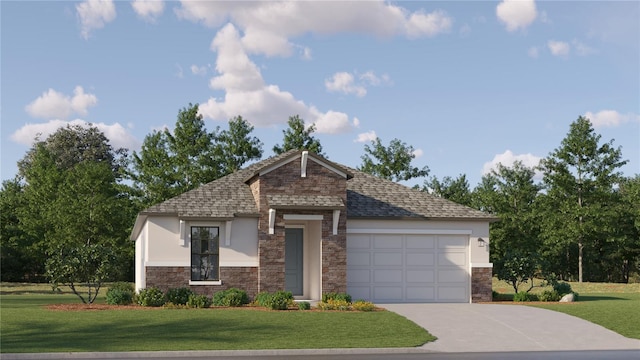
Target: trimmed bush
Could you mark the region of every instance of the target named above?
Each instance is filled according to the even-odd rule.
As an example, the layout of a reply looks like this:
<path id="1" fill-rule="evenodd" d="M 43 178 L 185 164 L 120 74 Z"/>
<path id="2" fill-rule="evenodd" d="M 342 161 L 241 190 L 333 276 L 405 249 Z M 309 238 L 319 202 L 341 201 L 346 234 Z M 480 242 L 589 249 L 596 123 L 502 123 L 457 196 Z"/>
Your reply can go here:
<path id="1" fill-rule="evenodd" d="M 554 302 L 559 301 L 561 297 L 559 293 L 557 291 L 553 290 L 545 290 L 544 292 L 538 295 L 539 300 L 545 302 Z"/>
<path id="2" fill-rule="evenodd" d="M 326 303 L 330 300 L 342 300 L 348 303 L 352 303 L 352 298 L 349 294 L 345 293 L 326 293 L 322 295 L 322 303 Z"/>
<path id="3" fill-rule="evenodd" d="M 212 300 L 208 297 L 205 295 L 192 294 L 189 297 L 186 305 L 191 308 L 208 308 L 212 305 Z"/>
<path id="4" fill-rule="evenodd" d="M 249 303 L 248 297 L 245 291 L 235 288 L 225 290 L 221 291 L 215 293 L 213 297 L 213 306 L 223 306 L 236 307 L 244 305 Z"/>
<path id="5" fill-rule="evenodd" d="M 298 302 L 297 305 L 299 310 L 310 310 L 311 306 L 309 302 L 303 301 L 302 302 Z"/>
<path id="6" fill-rule="evenodd" d="M 128 305 L 133 303 L 134 293 L 133 291 L 123 290 L 118 288 L 114 288 L 108 290 L 106 294 L 106 303 L 110 305 Z"/>
<path id="7" fill-rule="evenodd" d="M 329 310 L 348 311 L 352 309 L 351 307 L 351 303 L 349 303 L 345 300 L 341 299 L 330 299 L 325 302 L 322 302 L 318 304 L 318 308 L 322 310 Z"/>
<path id="8" fill-rule="evenodd" d="M 261 292 L 256 295 L 256 296 L 254 300 L 254 303 L 259 306 L 265 307 L 269 307 L 269 302 L 272 296 L 273 295 L 267 292 Z"/>
<path id="9" fill-rule="evenodd" d="M 368 302 L 363 300 L 358 300 L 352 304 L 353 309 L 357 311 L 365 311 L 363 312 L 373 311 L 377 308 L 375 306 L 372 302 Z"/>
<path id="10" fill-rule="evenodd" d="M 561 297 L 572 292 L 572 289 L 570 284 L 566 282 L 558 282 L 553 285 L 553 288 Z"/>
<path id="11" fill-rule="evenodd" d="M 293 303 L 293 294 L 289 291 L 279 291 L 272 294 L 267 302 L 267 307 L 273 310 L 287 310 L 289 306 Z"/>
<path id="12" fill-rule="evenodd" d="M 513 301 L 516 302 L 527 302 L 531 300 L 530 294 L 526 292 L 517 292 L 513 297 Z"/>
<path id="13" fill-rule="evenodd" d="M 159 289 L 155 287 L 145 289 L 141 289 L 136 297 L 136 301 L 139 305 L 144 306 L 155 307 L 159 307 L 164 305 L 166 301 L 164 293 Z"/>
<path id="14" fill-rule="evenodd" d="M 190 295 L 194 294 L 192 290 L 183 286 L 182 288 L 173 288 L 168 290 L 166 295 L 167 301 L 176 305 L 186 305 Z"/>

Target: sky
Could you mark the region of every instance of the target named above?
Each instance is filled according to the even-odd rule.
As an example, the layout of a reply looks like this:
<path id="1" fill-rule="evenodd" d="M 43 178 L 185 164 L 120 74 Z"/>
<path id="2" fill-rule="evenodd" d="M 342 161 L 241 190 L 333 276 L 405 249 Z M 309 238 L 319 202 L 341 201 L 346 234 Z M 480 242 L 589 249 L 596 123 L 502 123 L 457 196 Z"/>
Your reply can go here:
<path id="1" fill-rule="evenodd" d="M 39 136 L 42 140 L 63 125 L 92 123 L 103 131 L 114 147 L 139 151 L 145 136 L 158 129 L 174 127 L 178 111 L 197 102 L 208 130 L 227 128 L 228 120 L 240 114 L 255 127 L 253 134 L 263 142 L 263 159 L 273 155 L 272 146 L 281 144 L 289 116 L 297 115 L 317 128 L 316 134 L 329 160 L 355 168 L 361 165 L 366 146 L 378 136 L 386 146 L 395 138 L 415 148 L 413 166 L 428 166 L 433 177 L 466 175 L 472 188 L 499 162 L 509 167 L 516 159 L 531 167 L 561 145 L 571 123 L 581 116 L 588 117 L 604 143 L 613 140 L 629 163 L 621 169 L 629 177 L 640 172 L 640 1 L 601 1 L 448 1 L 383 2 L 379 1 L 220 2 L 104 1 L 80 1 L 1 1 L 0 109 L 1 123 L 1 179 L 11 179 L 17 174 L 17 164 Z"/>

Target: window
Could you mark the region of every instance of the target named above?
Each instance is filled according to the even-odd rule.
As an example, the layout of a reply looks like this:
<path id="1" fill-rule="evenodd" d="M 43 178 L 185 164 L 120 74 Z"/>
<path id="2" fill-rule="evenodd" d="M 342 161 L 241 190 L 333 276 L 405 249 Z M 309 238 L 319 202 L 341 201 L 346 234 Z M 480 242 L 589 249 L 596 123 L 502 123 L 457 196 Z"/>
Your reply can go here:
<path id="1" fill-rule="evenodd" d="M 213 227 L 195 226 L 191 228 L 191 281 L 219 281 L 219 227 Z"/>

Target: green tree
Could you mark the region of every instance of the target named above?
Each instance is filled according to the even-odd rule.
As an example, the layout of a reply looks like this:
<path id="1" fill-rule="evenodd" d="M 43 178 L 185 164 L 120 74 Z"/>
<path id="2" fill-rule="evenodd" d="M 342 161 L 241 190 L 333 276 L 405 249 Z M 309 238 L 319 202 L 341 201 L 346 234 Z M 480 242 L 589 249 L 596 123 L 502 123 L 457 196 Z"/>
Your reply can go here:
<path id="1" fill-rule="evenodd" d="M 252 160 L 259 160 L 262 156 L 262 142 L 256 137 L 249 136 L 253 132 L 254 128 L 251 124 L 240 116 L 237 116 L 229 121 L 229 130 L 224 130 L 219 134 L 216 146 L 216 155 L 219 160 L 222 175 L 230 174 L 242 168 L 245 163 Z"/>
<path id="2" fill-rule="evenodd" d="M 455 202 L 467 206 L 472 206 L 472 194 L 465 174 L 461 174 L 456 179 L 446 176 L 440 181 L 434 176 L 427 180 L 425 180 L 423 185 L 422 190 L 432 194 Z"/>
<path id="3" fill-rule="evenodd" d="M 365 144 L 365 155 L 361 156 L 363 163 L 357 170 L 382 178 L 393 181 L 403 181 L 428 176 L 429 170 L 427 166 L 420 168 L 412 166 L 411 163 L 415 158 L 414 147 L 394 138 L 386 148 L 382 143 L 378 136 L 370 145 Z"/>
<path id="4" fill-rule="evenodd" d="M 612 219 L 614 221 L 607 224 L 610 236 L 601 248 L 602 257 L 608 261 L 602 263 L 607 266 L 602 270 L 606 276 L 606 281 L 613 282 L 621 282 L 628 283 L 632 274 L 640 274 L 640 174 L 633 177 L 624 178 L 616 192 L 617 204 L 615 208 L 615 214 Z"/>
<path id="5" fill-rule="evenodd" d="M 312 135 L 316 130 L 315 124 L 305 128 L 304 120 L 299 117 L 299 115 L 289 117 L 288 128 L 283 131 L 284 137 L 282 145 L 276 144 L 273 148 L 273 152 L 277 155 L 293 149 L 307 150 L 319 155 L 326 157 L 326 155 L 322 153 L 322 146 L 317 138 L 313 137 Z"/>
<path id="6" fill-rule="evenodd" d="M 155 131 L 151 134 L 146 136 L 139 154 L 134 152 L 131 175 L 136 189 L 142 193 L 142 203 L 146 206 L 158 203 L 221 177 L 221 170 L 219 160 L 216 156 L 216 144 L 219 128 L 210 133 L 206 130 L 202 116 L 198 114 L 198 104 L 190 104 L 179 111 L 173 133 L 167 129 L 163 131 Z"/>
<path id="7" fill-rule="evenodd" d="M 496 273 L 513 272 L 509 265 L 513 265 L 513 259 L 538 253 L 541 245 L 540 236 L 540 229 L 538 223 L 537 200 L 541 187 L 534 180 L 535 173 L 533 169 L 527 167 L 521 162 L 516 162 L 510 167 L 500 164 L 488 174 L 484 175 L 479 185 L 474 189 L 473 200 L 475 207 L 498 216 L 500 220 L 490 225 L 491 248 L 491 257 Z"/>
<path id="8" fill-rule="evenodd" d="M 113 150 L 98 128 L 68 127 L 60 129 L 43 141 L 37 141 L 20 162 L 19 168 L 23 181 L 23 201 L 15 211 L 21 231 L 25 234 L 24 238 L 39 268 L 40 274 L 44 274 L 45 260 L 54 261 L 55 252 L 51 250 L 62 247 L 74 248 L 86 246 L 89 238 L 92 244 L 107 246 L 117 254 L 117 263 L 124 267 L 133 268 L 133 246 L 127 239 L 135 209 L 130 200 L 127 186 L 118 182 L 123 178 L 123 168 L 126 164 L 126 150 Z"/>
<path id="9" fill-rule="evenodd" d="M 622 158 L 621 149 L 613 147 L 613 140 L 600 145 L 601 136 L 595 132 L 589 119 L 581 116 L 572 123 L 566 137 L 562 140 L 561 145 L 541 161 L 540 168 L 544 175 L 543 180 L 546 192 L 544 203 L 548 212 L 543 221 L 543 233 L 549 252 L 557 257 L 564 255 L 568 262 L 572 260 L 574 251 L 577 252 L 577 263 L 578 281 L 582 282 L 584 278 L 585 250 L 589 252 L 586 263 L 590 266 L 595 264 L 597 253 L 596 248 L 611 235 L 607 233 L 607 227 L 602 225 L 612 222 L 614 214 L 614 187 L 621 182 L 621 174 L 618 169 L 626 163 Z M 592 279 L 588 273 L 586 279 Z M 570 276 L 571 271 L 564 271 Z"/>

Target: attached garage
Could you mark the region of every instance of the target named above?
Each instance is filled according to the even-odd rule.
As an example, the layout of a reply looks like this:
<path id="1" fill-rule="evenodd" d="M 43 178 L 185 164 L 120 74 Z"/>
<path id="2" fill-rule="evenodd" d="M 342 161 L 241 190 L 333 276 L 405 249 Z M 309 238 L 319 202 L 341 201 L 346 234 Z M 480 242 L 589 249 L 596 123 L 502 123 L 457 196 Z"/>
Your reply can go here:
<path id="1" fill-rule="evenodd" d="M 466 303 L 470 301 L 470 261 L 469 236 L 471 232 L 459 231 L 450 231 L 446 233 L 434 233 L 430 231 L 413 231 L 399 232 L 395 230 L 378 230 L 374 232 L 353 231 L 347 235 L 347 289 L 354 299 L 363 299 L 379 303 L 402 302 L 415 303 L 438 302 L 457 302 Z"/>

